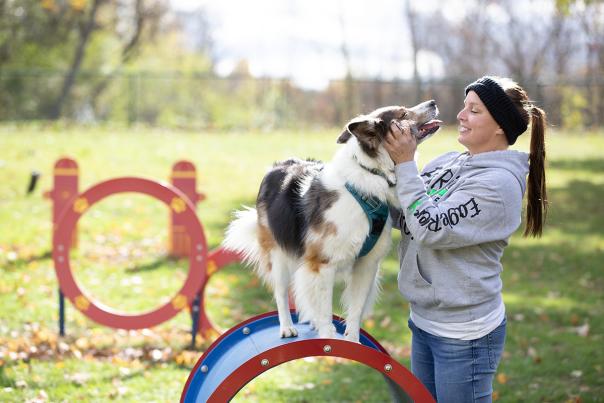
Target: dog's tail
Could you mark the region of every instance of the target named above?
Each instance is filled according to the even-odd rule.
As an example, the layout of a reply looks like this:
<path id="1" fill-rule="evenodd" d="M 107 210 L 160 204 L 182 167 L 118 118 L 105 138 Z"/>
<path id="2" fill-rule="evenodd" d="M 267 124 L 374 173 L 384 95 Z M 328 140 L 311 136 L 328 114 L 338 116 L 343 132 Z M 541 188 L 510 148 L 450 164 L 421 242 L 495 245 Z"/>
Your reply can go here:
<path id="1" fill-rule="evenodd" d="M 260 246 L 258 240 L 258 219 L 257 210 L 246 206 L 245 210 L 234 212 L 235 219 L 229 225 L 226 231 L 226 236 L 222 243 L 223 247 L 227 249 L 241 254 L 245 263 L 255 266 L 259 265 L 260 257 Z"/>

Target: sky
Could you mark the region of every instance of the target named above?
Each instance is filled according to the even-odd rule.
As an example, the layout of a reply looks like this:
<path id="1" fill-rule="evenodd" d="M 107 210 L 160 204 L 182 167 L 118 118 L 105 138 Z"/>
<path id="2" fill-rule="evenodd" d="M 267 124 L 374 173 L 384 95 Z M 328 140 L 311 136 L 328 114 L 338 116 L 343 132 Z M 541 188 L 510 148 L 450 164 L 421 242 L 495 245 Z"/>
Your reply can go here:
<path id="1" fill-rule="evenodd" d="M 320 90 L 326 87 L 330 80 L 345 77 L 346 65 L 341 49 L 344 42 L 354 56 L 351 62 L 353 76 L 366 78 L 403 79 L 412 77 L 410 36 L 404 13 L 404 0 L 394 0 L 170 0 L 174 9 L 182 11 L 192 11 L 202 6 L 209 18 L 214 39 L 218 74 L 229 74 L 240 60 L 247 59 L 251 75 L 257 76 L 284 77 L 290 78 L 301 87 Z M 462 20 L 466 7 L 471 7 L 475 0 L 411 0 L 414 10 L 418 12 L 432 12 L 440 7 L 449 20 Z M 443 75 L 446 67 L 436 53 L 421 51 L 418 56 L 420 74 L 425 78 L 437 78 Z M 489 11 L 498 14 L 497 5 Z"/>

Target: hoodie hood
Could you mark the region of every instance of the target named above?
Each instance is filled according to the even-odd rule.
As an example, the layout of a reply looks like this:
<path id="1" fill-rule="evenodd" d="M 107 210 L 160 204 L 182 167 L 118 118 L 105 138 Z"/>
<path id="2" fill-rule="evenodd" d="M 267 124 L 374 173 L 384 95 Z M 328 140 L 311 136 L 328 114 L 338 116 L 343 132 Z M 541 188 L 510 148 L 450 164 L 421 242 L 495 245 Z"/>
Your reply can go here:
<path id="1" fill-rule="evenodd" d="M 526 177 L 529 171 L 529 156 L 527 153 L 514 150 L 504 150 L 502 151 L 494 151 L 481 153 L 469 156 L 465 165 L 468 168 L 475 168 L 479 169 L 490 168 L 494 168 L 505 169 L 514 175 L 522 189 L 522 193 L 524 194 L 526 186 Z"/>

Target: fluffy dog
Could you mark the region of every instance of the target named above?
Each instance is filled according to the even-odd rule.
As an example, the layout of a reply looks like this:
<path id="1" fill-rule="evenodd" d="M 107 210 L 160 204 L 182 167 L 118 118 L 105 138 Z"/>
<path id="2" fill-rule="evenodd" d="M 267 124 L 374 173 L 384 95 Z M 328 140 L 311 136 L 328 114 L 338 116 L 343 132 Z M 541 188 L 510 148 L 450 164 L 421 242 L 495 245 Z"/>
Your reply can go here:
<path id="1" fill-rule="evenodd" d="M 392 122 L 408 121 L 412 133 L 420 143 L 437 131 L 441 122 L 433 119 L 439 114 L 435 101 L 428 101 L 411 108 L 392 106 L 381 108 L 351 120 L 336 141 L 343 144 L 330 162 L 293 159 L 275 163 L 260 185 L 256 207 L 236 212 L 234 221 L 228 227 L 223 245 L 227 248 L 242 254 L 246 263 L 253 265 L 260 277 L 273 288 L 279 316 L 281 337 L 293 337 L 298 335 L 290 314 L 288 302 L 288 291 L 293 278 L 295 304 L 302 322 L 309 320 L 321 338 L 331 338 L 336 334 L 332 321 L 332 298 L 336 276 L 343 279 L 346 285 L 342 297 L 346 321 L 346 340 L 358 342 L 361 321 L 371 310 L 379 289 L 378 269 L 391 244 L 391 226 L 387 204 L 398 205 L 395 193 L 396 180 L 393 162 L 382 144 Z"/>

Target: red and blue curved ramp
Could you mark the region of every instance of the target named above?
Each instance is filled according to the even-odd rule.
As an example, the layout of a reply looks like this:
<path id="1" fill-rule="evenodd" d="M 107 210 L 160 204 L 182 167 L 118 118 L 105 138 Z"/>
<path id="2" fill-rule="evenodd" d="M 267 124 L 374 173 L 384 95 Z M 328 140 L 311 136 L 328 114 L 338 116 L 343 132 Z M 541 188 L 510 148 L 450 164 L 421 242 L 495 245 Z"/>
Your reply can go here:
<path id="1" fill-rule="evenodd" d="M 337 331 L 337 338 L 329 339 L 317 338 L 317 334 L 308 323 L 298 323 L 298 315 L 292 312 L 292 317 L 298 331 L 298 337 L 280 338 L 278 315 L 276 311 L 256 316 L 233 327 L 216 340 L 200 358 L 191 372 L 181 395 L 181 403 L 228 402 L 248 383 L 263 372 L 289 361 L 314 356 L 332 356 L 355 361 L 382 373 L 389 386 L 393 400 L 400 401 L 435 402 L 428 390 L 403 366 L 390 356 L 382 346 L 363 329 L 360 335 L 360 344 L 344 340 L 343 334 L 345 329 L 342 319 L 334 316 L 333 322 Z"/>

